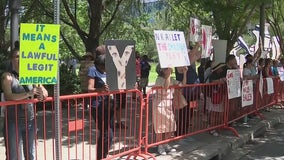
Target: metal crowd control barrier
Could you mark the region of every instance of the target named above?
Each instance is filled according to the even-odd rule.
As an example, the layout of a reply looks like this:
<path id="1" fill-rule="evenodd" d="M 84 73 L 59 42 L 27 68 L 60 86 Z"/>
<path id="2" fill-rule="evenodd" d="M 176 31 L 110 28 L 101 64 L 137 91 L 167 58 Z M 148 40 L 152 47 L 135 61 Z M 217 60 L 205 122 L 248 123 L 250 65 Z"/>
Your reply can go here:
<path id="1" fill-rule="evenodd" d="M 266 79 L 263 79 L 262 98 L 260 94 L 259 79 L 254 79 L 254 100 L 252 105 L 241 108 L 241 99 L 239 98 L 228 100 L 226 83 L 197 84 L 180 87 L 172 87 L 167 90 L 158 87 L 154 87 L 148 92 L 147 97 L 143 99 L 142 93 L 136 90 L 118 91 L 107 93 L 95 93 L 61 96 L 60 99 L 61 131 L 62 135 L 60 140 L 61 144 L 60 152 L 62 155 L 63 159 L 117 159 L 121 157 L 127 159 L 134 158 L 147 159 L 151 158 L 155 159 L 155 154 L 149 153 L 149 148 L 155 147 L 159 145 L 178 140 L 194 135 L 218 129 L 228 129 L 232 131 L 234 135 L 238 136 L 238 132 L 230 124 L 250 114 L 257 114 L 261 116 L 260 110 L 276 105 L 282 105 L 284 95 L 283 82 L 279 82 L 279 78 L 273 78 L 274 89 L 274 93 L 271 94 L 267 92 L 267 84 Z M 32 103 L 35 107 L 35 120 L 33 123 L 36 129 L 34 132 L 36 139 L 35 157 L 39 160 L 56 159 L 55 142 L 54 112 L 53 99 L 49 98 L 43 102 L 39 102 L 36 100 L 14 101 L 0 102 L 1 107 L 6 106 L 6 109 L 14 105 L 21 108 L 20 104 L 25 104 Z M 5 145 L 3 137 L 7 131 L 9 123 L 6 115 L 1 121 L 1 129 L 4 124 L 4 133 L 0 132 L 1 143 L 0 148 L 0 157 L 5 157 Z M 184 97 L 188 103 L 184 106 L 180 107 L 181 99 L 177 104 L 172 102 L 173 95 L 180 99 L 178 92 L 183 93 Z M 17 128 L 17 124 L 24 124 L 22 134 L 28 128 L 27 119 L 15 119 Z M 15 131 L 16 137 L 14 142 L 20 142 L 18 132 Z M 18 157 L 24 153 L 13 153 Z M 25 114 L 28 114 L 27 110 L 23 109 Z M 29 143 L 22 147 L 29 147 Z M 7 135 L 6 140 L 12 135 Z M 27 140 L 27 135 L 22 138 Z M 27 158 L 32 155 L 26 154 Z M 120 122 L 124 123 L 115 123 L 115 121 Z M 15 110 L 16 115 L 18 111 Z"/>
<path id="2" fill-rule="evenodd" d="M 138 157 L 145 157 L 141 154 L 142 134 L 142 114 L 143 98 L 141 92 L 134 90 L 118 91 L 107 93 L 96 93 L 60 96 L 61 134 L 61 145 L 60 152 L 62 155 L 63 159 L 113 159 L 124 156 L 129 157 L 133 156 Z M 55 145 L 54 116 L 53 98 L 49 98 L 43 102 L 37 102 L 36 100 L 14 101 L 0 102 L 0 106 L 6 106 L 6 109 L 14 105 L 18 107 L 22 104 L 33 103 L 35 107 L 35 120 L 33 123 L 35 126 L 35 157 L 39 160 L 43 159 L 45 160 L 56 159 Z M 6 134 L 7 127 L 10 123 L 6 120 L 9 116 L 6 111 L 5 116 L 5 124 L 2 120 L 1 129 L 4 124 L 5 131 L 0 133 L 2 140 L 4 135 L 10 136 Z M 1 157 L 5 158 L 5 143 L 0 148 L 0 153 Z M 27 122 L 27 120 L 15 118 L 16 126 L 18 129 L 18 123 Z M 28 126 L 24 124 L 23 134 L 31 134 L 26 132 Z M 15 142 L 20 142 L 20 137 L 16 134 Z M 30 146 L 27 144 L 21 147 L 21 149 Z M 14 153 L 18 159 L 21 154 Z M 23 113 L 27 115 L 27 110 L 23 109 Z M 32 155 L 26 152 L 25 154 L 28 157 Z M 27 135 L 22 139 L 27 141 Z M 136 93 L 136 98 L 131 96 Z M 10 153 L 9 148 L 6 153 Z M 101 107 L 97 106 L 101 103 Z M 22 157 L 25 155 L 22 153 Z M 9 160 L 9 156 L 6 157 Z M 8 136 L 6 140 L 8 141 Z"/>
<path id="3" fill-rule="evenodd" d="M 148 153 L 149 148 L 158 146 L 158 145 L 182 139 L 183 138 L 219 128 L 225 128 L 225 118 L 226 90 L 225 84 L 219 83 L 212 83 L 210 84 L 200 84 L 188 85 L 181 87 L 172 87 L 167 90 L 160 88 L 152 88 L 147 95 L 148 103 L 146 103 L 146 132 L 145 137 L 146 141 L 145 148 L 145 152 Z M 179 96 L 174 94 L 174 92 L 182 92 L 185 98 L 188 102 L 187 106 L 182 107 L 178 104 L 172 104 L 172 95 Z"/>

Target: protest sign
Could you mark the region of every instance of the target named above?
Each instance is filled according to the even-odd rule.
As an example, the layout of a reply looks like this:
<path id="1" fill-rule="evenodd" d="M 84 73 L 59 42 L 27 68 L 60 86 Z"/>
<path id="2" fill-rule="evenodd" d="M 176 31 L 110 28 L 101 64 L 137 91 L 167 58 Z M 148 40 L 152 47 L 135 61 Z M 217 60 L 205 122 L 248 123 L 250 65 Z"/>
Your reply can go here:
<path id="1" fill-rule="evenodd" d="M 277 72 L 278 70 L 280 80 L 283 81 L 284 81 L 284 68 L 282 67 L 277 67 Z"/>
<path id="2" fill-rule="evenodd" d="M 266 78 L 267 84 L 267 94 L 273 94 L 274 92 L 274 88 L 273 79 L 271 78 Z"/>
<path id="3" fill-rule="evenodd" d="M 189 66 L 190 64 L 188 53 L 185 41 L 184 33 L 179 31 L 171 31 L 155 30 L 154 33 L 157 48 L 159 59 L 160 65 L 161 63 L 161 68 L 175 67 L 184 66 Z"/>
<path id="4" fill-rule="evenodd" d="M 226 59 L 227 42 L 227 40 L 212 40 L 214 54 L 213 52 L 213 58 L 214 56 L 213 60 L 217 63 L 225 63 Z"/>
<path id="5" fill-rule="evenodd" d="M 191 17 L 190 20 L 190 32 L 189 36 L 191 37 L 189 37 L 191 42 L 200 42 L 202 39 L 201 23 L 200 20 Z"/>
<path id="6" fill-rule="evenodd" d="M 248 106 L 253 104 L 254 95 L 253 92 L 253 84 L 252 80 L 244 80 L 242 86 L 242 107 Z"/>
<path id="7" fill-rule="evenodd" d="M 211 26 L 203 25 L 202 26 L 202 53 L 201 58 L 205 58 L 210 57 L 211 53 L 212 43 L 212 28 Z"/>
<path id="8" fill-rule="evenodd" d="M 105 42 L 106 50 L 106 63 L 105 61 L 107 75 L 106 73 L 106 82 L 109 86 L 110 91 L 111 90 L 128 89 L 134 89 L 134 88 L 136 81 L 136 66 L 135 59 L 136 61 L 135 50 L 135 41 L 129 40 L 108 40 Z"/>
<path id="9" fill-rule="evenodd" d="M 59 42 L 60 38 L 59 33 L 60 29 L 60 25 L 54 24 L 28 24 L 22 23 L 20 31 L 20 58 L 19 81 L 21 85 L 34 84 L 57 84 L 58 80 L 57 78 L 58 68 L 58 60 Z"/>
<path id="10" fill-rule="evenodd" d="M 237 69 L 230 69 L 228 70 L 227 71 L 227 76 L 226 74 L 227 84 L 228 94 L 228 98 L 231 99 L 238 97 L 242 96 L 241 95 L 241 91 L 240 78 L 240 71 Z"/>

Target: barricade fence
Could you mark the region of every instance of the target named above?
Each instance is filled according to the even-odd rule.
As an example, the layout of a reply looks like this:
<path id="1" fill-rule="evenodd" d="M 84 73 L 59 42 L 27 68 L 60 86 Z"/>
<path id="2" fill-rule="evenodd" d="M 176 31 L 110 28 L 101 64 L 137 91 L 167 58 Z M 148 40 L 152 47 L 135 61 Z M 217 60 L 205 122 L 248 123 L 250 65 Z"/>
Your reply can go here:
<path id="1" fill-rule="evenodd" d="M 114 91 L 106 93 L 94 93 L 60 96 L 60 131 L 61 135 L 60 139 L 61 145 L 60 152 L 63 159 L 118 159 L 121 157 L 128 159 L 132 157 L 136 158 L 139 157 L 144 159 L 155 158 L 155 154 L 149 152 L 150 148 L 216 129 L 230 129 L 234 135 L 238 136 L 237 131 L 232 127 L 231 123 L 235 122 L 249 115 L 253 114 L 260 115 L 261 110 L 266 109 L 274 105 L 281 105 L 284 95 L 282 83 L 278 78 L 273 78 L 273 92 L 269 87 L 266 78 L 261 83 L 260 79 L 253 79 L 253 104 L 242 107 L 241 98 L 228 99 L 227 91 L 227 87 L 225 83 L 196 84 L 181 86 L 173 86 L 166 90 L 160 87 L 154 87 L 149 90 L 145 99 L 139 90 L 132 90 Z M 1 127 L 4 130 L 0 134 L 2 144 L 0 147 L 0 156 L 9 159 L 19 159 L 25 157 L 28 159 L 34 156 L 38 160 L 56 159 L 55 142 L 55 106 L 53 106 L 53 98 L 49 97 L 45 101 L 41 102 L 34 99 L 30 100 L 0 102 L 1 108 L 5 107 L 4 117 L 1 118 Z"/>

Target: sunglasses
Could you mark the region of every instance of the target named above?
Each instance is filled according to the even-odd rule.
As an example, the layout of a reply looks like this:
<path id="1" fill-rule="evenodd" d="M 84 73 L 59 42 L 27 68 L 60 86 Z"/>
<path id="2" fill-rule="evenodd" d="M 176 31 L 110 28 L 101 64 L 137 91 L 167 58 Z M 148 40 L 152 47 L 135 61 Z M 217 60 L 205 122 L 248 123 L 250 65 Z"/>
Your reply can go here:
<path id="1" fill-rule="evenodd" d="M 13 56 L 13 58 L 19 58 L 19 55 L 15 55 L 17 56 Z"/>

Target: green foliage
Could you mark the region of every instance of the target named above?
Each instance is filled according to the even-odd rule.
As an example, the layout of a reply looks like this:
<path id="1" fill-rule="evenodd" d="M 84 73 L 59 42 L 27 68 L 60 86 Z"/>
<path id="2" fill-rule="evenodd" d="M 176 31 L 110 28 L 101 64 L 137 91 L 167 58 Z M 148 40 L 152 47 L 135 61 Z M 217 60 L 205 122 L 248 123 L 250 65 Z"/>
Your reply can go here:
<path id="1" fill-rule="evenodd" d="M 60 68 L 60 95 L 64 95 L 77 94 L 81 93 L 80 83 L 80 79 L 79 78 L 76 74 L 69 70 L 67 66 L 65 65 L 61 65 Z M 47 89 L 49 94 L 49 96 L 53 96 L 54 92 L 54 87 L 53 85 L 49 85 L 44 87 L 48 88 Z"/>

